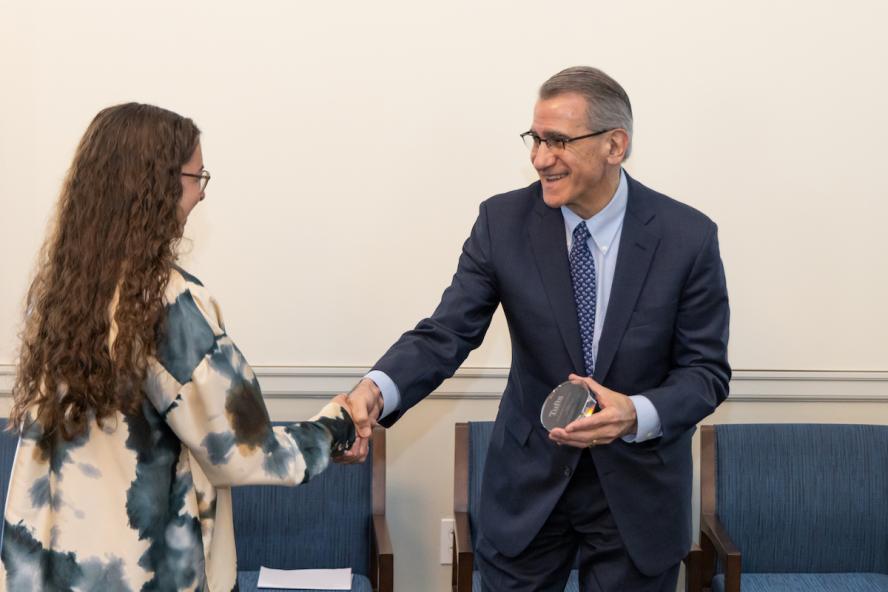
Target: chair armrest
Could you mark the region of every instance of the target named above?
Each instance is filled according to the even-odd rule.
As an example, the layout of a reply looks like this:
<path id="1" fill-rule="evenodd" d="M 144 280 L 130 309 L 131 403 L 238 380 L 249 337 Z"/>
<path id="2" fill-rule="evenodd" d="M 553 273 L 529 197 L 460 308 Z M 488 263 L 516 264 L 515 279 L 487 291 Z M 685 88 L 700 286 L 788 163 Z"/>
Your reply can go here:
<path id="1" fill-rule="evenodd" d="M 686 592 L 702 592 L 702 560 L 703 552 L 699 545 L 694 544 L 688 554 L 683 561 L 685 564 L 685 586 Z"/>
<path id="2" fill-rule="evenodd" d="M 715 560 L 716 556 L 723 561 L 725 569 L 725 592 L 740 592 L 741 558 L 741 553 L 731 539 L 727 531 L 716 515 L 712 514 L 703 514 L 701 518 L 701 525 L 700 542 L 703 554 L 702 582 L 706 586 L 710 588 L 716 565 Z"/>
<path id="3" fill-rule="evenodd" d="M 464 512 L 454 512 L 453 554 L 452 585 L 454 592 L 472 592 L 473 555 L 473 549 L 468 514 Z"/>
<path id="4" fill-rule="evenodd" d="M 385 514 L 372 514 L 372 542 L 371 569 L 371 582 L 376 592 L 393 592 L 393 551 Z"/>

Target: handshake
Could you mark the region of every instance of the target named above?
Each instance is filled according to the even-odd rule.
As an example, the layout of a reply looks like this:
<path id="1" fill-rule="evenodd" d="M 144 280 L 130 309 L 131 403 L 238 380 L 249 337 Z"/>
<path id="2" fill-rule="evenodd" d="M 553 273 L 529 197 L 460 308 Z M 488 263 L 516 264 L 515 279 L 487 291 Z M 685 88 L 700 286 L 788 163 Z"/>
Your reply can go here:
<path id="1" fill-rule="evenodd" d="M 332 402 L 342 407 L 351 417 L 354 433 L 345 438 L 339 438 L 334 430 L 332 458 L 336 463 L 351 464 L 363 462 L 367 457 L 372 429 L 376 424 L 383 408 L 383 398 L 379 389 L 371 379 L 365 377 L 348 394 L 342 393 L 333 398 Z"/>

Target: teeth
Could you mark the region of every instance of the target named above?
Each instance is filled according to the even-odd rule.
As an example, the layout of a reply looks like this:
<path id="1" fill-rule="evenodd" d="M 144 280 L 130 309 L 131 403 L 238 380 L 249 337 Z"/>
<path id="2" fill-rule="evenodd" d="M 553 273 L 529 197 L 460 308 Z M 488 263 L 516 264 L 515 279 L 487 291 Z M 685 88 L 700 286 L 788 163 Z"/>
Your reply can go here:
<path id="1" fill-rule="evenodd" d="M 558 175 L 546 176 L 546 180 L 551 182 L 554 181 L 558 180 L 567 176 L 566 174 L 560 174 Z"/>

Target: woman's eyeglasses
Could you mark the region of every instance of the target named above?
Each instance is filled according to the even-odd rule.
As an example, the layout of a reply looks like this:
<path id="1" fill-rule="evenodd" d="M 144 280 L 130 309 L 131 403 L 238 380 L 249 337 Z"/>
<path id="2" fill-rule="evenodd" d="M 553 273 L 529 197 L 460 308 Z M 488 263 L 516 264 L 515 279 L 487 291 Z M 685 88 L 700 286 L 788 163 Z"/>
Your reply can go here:
<path id="1" fill-rule="evenodd" d="M 201 191 L 204 191 L 211 178 L 210 172 L 207 170 L 203 170 L 200 174 L 188 173 L 181 173 L 182 177 L 183 176 L 199 179 Z"/>

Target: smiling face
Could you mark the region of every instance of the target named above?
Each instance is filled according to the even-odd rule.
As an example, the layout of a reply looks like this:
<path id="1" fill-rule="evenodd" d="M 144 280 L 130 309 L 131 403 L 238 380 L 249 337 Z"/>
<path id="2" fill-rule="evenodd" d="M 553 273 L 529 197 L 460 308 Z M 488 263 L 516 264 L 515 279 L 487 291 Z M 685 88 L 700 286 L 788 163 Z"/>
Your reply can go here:
<path id="1" fill-rule="evenodd" d="M 544 202 L 549 206 L 555 208 L 566 206 L 586 220 L 605 207 L 612 197 L 618 185 L 620 168 L 628 143 L 628 133 L 618 128 L 596 136 L 567 143 L 563 150 L 552 150 L 544 142 L 531 152 L 532 163 L 539 175 L 542 185 Z M 600 130 L 589 128 L 586 99 L 577 93 L 565 93 L 537 101 L 531 131 L 543 139 L 563 139 L 586 135 Z"/>

